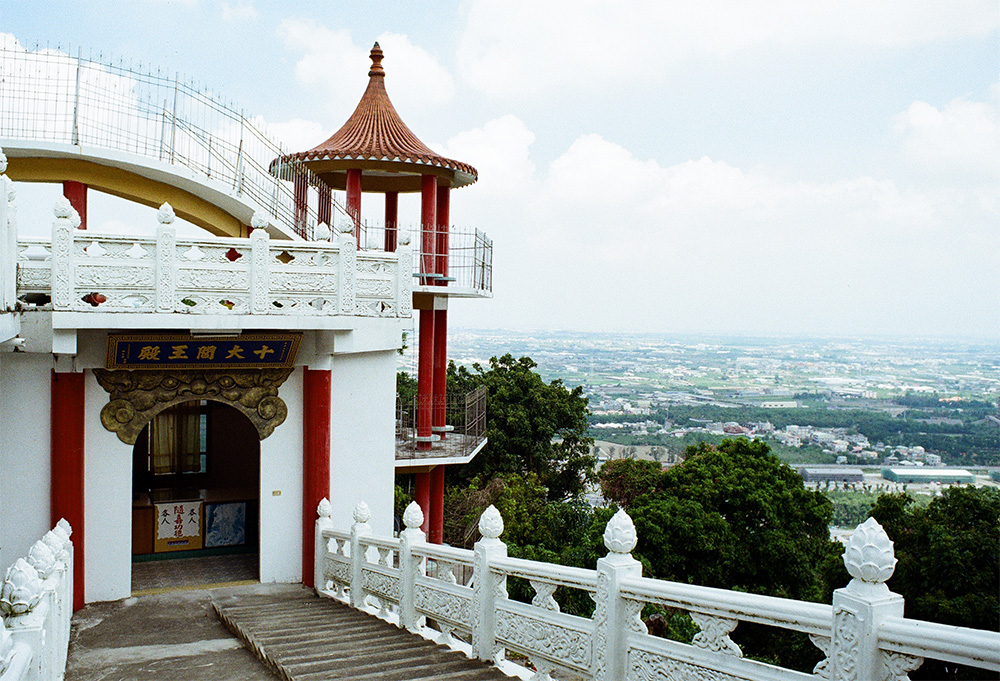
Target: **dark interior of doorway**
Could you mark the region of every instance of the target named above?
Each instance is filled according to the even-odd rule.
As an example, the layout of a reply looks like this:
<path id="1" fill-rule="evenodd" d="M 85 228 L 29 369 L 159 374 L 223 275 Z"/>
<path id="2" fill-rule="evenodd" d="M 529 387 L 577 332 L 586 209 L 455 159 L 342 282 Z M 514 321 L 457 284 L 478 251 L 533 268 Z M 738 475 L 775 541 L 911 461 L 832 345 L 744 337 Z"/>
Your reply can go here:
<path id="1" fill-rule="evenodd" d="M 181 587 L 258 579 L 260 446 L 257 430 L 243 414 L 228 405 L 210 400 L 192 400 L 160 412 L 141 432 L 133 449 L 133 506 L 132 535 L 133 591 L 155 588 Z"/>

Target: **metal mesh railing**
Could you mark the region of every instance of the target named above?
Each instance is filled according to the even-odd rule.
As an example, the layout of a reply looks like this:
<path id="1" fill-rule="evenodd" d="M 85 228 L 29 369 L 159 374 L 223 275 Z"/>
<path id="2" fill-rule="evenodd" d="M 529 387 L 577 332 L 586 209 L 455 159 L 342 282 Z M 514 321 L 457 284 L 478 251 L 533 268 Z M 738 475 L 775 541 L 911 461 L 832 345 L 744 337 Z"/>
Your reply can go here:
<path id="1" fill-rule="evenodd" d="M 418 226 L 407 225 L 398 227 L 395 237 L 404 232 L 409 234 L 413 255 L 414 276 L 447 271 L 447 279 L 443 282 L 454 289 L 460 289 L 492 293 L 492 266 L 493 242 L 483 231 L 457 226 L 450 226 L 447 233 L 449 248 L 447 258 L 436 254 L 424 255 L 422 251 L 423 230 Z M 359 249 L 378 250 L 385 248 L 386 228 L 381 224 L 364 223 L 361 227 L 358 245 Z M 440 279 L 438 275 L 415 277 L 414 285 L 435 285 Z M 430 237 L 436 244 L 439 232 L 431 230 Z"/>
<path id="2" fill-rule="evenodd" d="M 483 386 L 468 393 L 455 395 L 448 393 L 446 408 L 446 424 L 454 428 L 442 440 L 432 443 L 430 450 L 418 450 L 417 445 L 417 400 L 407 401 L 397 400 L 396 443 L 396 460 L 436 458 L 461 458 L 469 456 L 480 446 L 485 438 L 486 428 L 487 388 Z"/>
<path id="3" fill-rule="evenodd" d="M 315 197 L 321 181 L 301 163 L 284 164 L 281 179 L 269 172 L 271 162 L 289 152 L 263 130 L 259 122 L 208 90 L 161 72 L 154 73 L 122 63 L 49 49 L 30 51 L 9 40 L 0 42 L 0 138 L 87 146 L 128 153 L 186 168 L 222 185 L 271 217 L 272 221 L 287 232 L 309 239 L 317 222 L 316 210 L 307 207 L 305 219 L 296 220 L 294 177 L 299 176 Z M 334 201 L 337 218 L 349 219 L 343 207 Z M 314 197 L 307 205 L 318 205 Z"/>

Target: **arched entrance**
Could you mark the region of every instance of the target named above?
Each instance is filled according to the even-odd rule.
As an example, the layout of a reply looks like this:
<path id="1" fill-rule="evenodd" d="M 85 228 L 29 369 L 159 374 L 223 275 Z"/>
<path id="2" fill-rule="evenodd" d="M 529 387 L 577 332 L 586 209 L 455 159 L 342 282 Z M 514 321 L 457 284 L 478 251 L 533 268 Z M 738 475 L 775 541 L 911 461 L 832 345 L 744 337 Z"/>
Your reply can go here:
<path id="1" fill-rule="evenodd" d="M 132 522 L 133 594 L 157 589 L 258 579 L 260 446 L 259 432 L 247 416 L 225 402 L 207 399 L 191 399 L 171 406 L 155 414 L 136 436 L 132 459 L 133 518 Z"/>

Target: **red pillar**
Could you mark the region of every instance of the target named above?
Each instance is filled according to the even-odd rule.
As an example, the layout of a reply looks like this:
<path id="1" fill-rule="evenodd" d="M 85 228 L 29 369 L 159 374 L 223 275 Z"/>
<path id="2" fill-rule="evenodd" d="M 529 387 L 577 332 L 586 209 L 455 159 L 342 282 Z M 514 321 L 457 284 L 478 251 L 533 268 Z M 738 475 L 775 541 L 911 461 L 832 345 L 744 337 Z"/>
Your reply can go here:
<path id="1" fill-rule="evenodd" d="M 304 402 L 303 409 L 304 431 L 303 454 L 303 504 L 302 583 L 313 588 L 313 568 L 315 544 L 315 527 L 318 505 L 323 498 L 328 498 L 330 491 L 330 443 L 331 375 L 330 370 L 314 370 L 303 368 Z"/>
<path id="2" fill-rule="evenodd" d="M 88 185 L 75 181 L 65 181 L 63 184 L 63 194 L 80 216 L 81 223 L 79 229 L 86 229 L 87 225 L 87 195 Z"/>
<path id="3" fill-rule="evenodd" d="M 395 252 L 397 244 L 398 199 L 398 192 L 385 192 L 385 223 L 384 250 L 387 252 Z"/>
<path id="4" fill-rule="evenodd" d="M 362 182 L 362 171 L 359 169 L 348 169 L 346 179 L 346 204 L 347 212 L 354 222 L 355 232 L 355 238 L 360 239 L 360 226 L 361 204 Z"/>
<path id="5" fill-rule="evenodd" d="M 430 543 L 441 544 L 443 540 L 443 511 L 444 489 L 444 465 L 438 465 L 429 473 L 430 483 L 429 505 L 430 506 L 428 540 Z"/>
<path id="6" fill-rule="evenodd" d="M 436 206 L 436 261 L 437 267 L 436 272 L 444 277 L 448 277 L 449 232 L 450 210 L 450 187 L 440 185 L 437 189 Z M 446 281 L 439 281 L 439 285 L 447 285 Z"/>
<path id="7" fill-rule="evenodd" d="M 333 230 L 332 219 L 332 196 L 331 187 L 321 182 L 318 188 L 318 200 L 317 217 L 319 223 L 324 223 Z"/>
<path id="8" fill-rule="evenodd" d="M 436 224 L 437 180 L 434 175 L 423 175 L 421 179 L 421 232 L 422 236 L 421 245 L 422 257 L 420 271 L 424 273 L 435 273 L 435 258 L 436 238 L 435 234 Z"/>
<path id="9" fill-rule="evenodd" d="M 73 610 L 78 610 L 84 606 L 85 528 L 84 523 L 84 421 L 85 406 L 84 397 L 85 386 L 83 373 L 53 373 L 51 379 L 51 436 L 50 519 L 53 526 L 60 518 L 64 518 L 72 525 L 74 550 L 74 581 Z"/>
<path id="10" fill-rule="evenodd" d="M 446 438 L 447 402 L 447 310 L 436 310 L 431 313 L 434 317 L 433 403 L 432 432 L 440 436 L 442 440 Z"/>
<path id="11" fill-rule="evenodd" d="M 417 430 L 417 450 L 427 450 L 431 449 L 433 418 L 432 411 L 434 403 L 433 399 L 434 385 L 434 372 L 435 314 L 433 310 L 420 310 L 419 319 L 418 360 Z"/>
<path id="12" fill-rule="evenodd" d="M 415 501 L 422 510 L 424 517 L 424 521 L 421 527 L 425 534 L 429 534 L 430 512 L 430 473 L 415 473 Z"/>
<path id="13" fill-rule="evenodd" d="M 296 173 L 293 180 L 295 219 L 295 228 L 297 233 L 305 238 L 306 234 L 308 203 L 308 182 L 306 176 L 300 173 Z"/>

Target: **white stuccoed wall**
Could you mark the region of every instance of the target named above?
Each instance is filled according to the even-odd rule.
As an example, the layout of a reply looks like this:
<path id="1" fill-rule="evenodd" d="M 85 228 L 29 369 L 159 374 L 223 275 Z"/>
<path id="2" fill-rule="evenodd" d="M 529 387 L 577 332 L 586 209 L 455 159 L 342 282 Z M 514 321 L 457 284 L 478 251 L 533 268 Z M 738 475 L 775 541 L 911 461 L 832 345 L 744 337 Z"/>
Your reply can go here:
<path id="1" fill-rule="evenodd" d="M 50 449 L 51 356 L 23 353 L 3 353 L 0 357 L 0 570 L 4 570 L 19 557 L 24 557 L 33 543 L 50 529 L 50 471 L 48 453 Z"/>
<path id="2" fill-rule="evenodd" d="M 302 574 L 302 505 L 303 483 L 302 453 L 303 445 L 303 395 L 301 367 L 297 367 L 279 389 L 278 395 L 288 406 L 288 418 L 260 443 L 260 582 L 300 582 Z M 247 528 L 247 533 L 252 532 L 255 528 Z"/>
<path id="3" fill-rule="evenodd" d="M 89 602 L 117 600 L 131 595 L 132 461 L 133 446 L 123 442 L 113 433 L 104 428 L 100 420 L 100 411 L 108 401 L 108 394 L 98 383 L 92 371 L 87 370 L 85 381 L 85 456 L 84 519 L 85 601 Z"/>
<path id="4" fill-rule="evenodd" d="M 332 518 L 339 529 L 348 529 L 357 502 L 364 501 L 372 512 L 370 523 L 376 535 L 391 535 L 393 528 L 393 492 L 395 465 L 395 371 L 397 355 L 395 350 L 334 355 L 332 364 L 331 427 L 331 488 Z"/>

